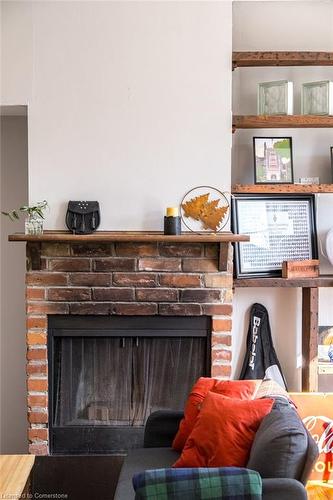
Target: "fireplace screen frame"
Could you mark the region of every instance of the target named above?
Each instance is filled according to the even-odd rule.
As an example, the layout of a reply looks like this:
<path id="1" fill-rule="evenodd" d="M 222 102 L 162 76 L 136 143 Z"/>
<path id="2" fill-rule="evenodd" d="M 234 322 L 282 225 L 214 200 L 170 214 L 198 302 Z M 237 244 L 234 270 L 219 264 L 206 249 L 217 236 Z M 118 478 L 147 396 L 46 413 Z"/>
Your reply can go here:
<path id="1" fill-rule="evenodd" d="M 206 351 L 203 376 L 210 376 L 211 366 L 211 316 L 193 316 L 189 317 L 169 316 L 84 316 L 48 315 L 48 334 L 49 396 L 48 400 L 49 412 L 49 418 L 50 454 L 108 454 L 126 452 L 122 442 L 118 440 L 116 428 L 108 425 L 72 425 L 60 426 L 54 424 L 55 410 L 55 397 L 50 395 L 50 389 L 55 390 L 55 370 L 54 361 L 56 340 L 60 337 L 108 337 L 135 338 L 149 337 L 170 338 L 179 337 L 206 338 Z M 129 430 L 129 437 L 132 447 L 142 446 L 142 437 L 143 431 L 141 427 L 133 428 Z M 110 439 L 110 429 L 114 429 L 113 437 Z M 123 434 L 127 430 L 122 430 Z"/>

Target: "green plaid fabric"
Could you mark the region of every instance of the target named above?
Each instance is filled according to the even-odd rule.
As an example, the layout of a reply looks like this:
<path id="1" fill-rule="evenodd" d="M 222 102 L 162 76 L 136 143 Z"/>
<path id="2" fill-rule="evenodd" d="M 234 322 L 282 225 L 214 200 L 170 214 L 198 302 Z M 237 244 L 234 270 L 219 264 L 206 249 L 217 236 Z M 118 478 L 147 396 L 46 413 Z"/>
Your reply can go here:
<path id="1" fill-rule="evenodd" d="M 229 468 L 184 468 L 148 470 L 144 472 L 137 474 L 133 477 L 133 485 L 136 492 L 135 500 L 246 500 L 261 500 L 262 496 L 262 483 L 260 475 L 256 472 L 248 469 L 228 467 Z"/>

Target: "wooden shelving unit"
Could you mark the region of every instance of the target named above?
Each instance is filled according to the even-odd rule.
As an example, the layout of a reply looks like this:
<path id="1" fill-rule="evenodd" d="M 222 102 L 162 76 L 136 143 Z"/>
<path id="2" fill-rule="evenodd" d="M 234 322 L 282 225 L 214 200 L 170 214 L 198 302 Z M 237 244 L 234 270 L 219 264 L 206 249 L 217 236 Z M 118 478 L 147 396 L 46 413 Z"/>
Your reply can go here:
<path id="1" fill-rule="evenodd" d="M 233 131 L 240 129 L 250 129 L 273 128 L 329 128 L 333 127 L 333 116 L 296 115 L 233 115 Z"/>
<path id="2" fill-rule="evenodd" d="M 302 287 L 302 355 L 303 359 L 302 376 L 302 391 L 318 391 L 317 351 L 318 347 L 318 307 L 319 287 L 333 287 L 333 276 L 321 276 L 317 278 L 292 279 L 274 278 L 261 278 L 239 279 L 234 280 L 234 287 Z M 244 67 L 291 66 L 333 66 L 333 52 L 233 52 L 233 69 Z M 268 116 L 264 115 L 234 115 L 233 120 L 233 133 L 238 129 L 300 128 L 333 128 L 333 116 L 291 115 Z M 257 194 L 314 193 L 333 193 L 333 185 L 329 184 L 313 185 L 288 184 L 260 185 L 243 185 L 237 184 L 231 189 L 234 194 Z"/>
<path id="3" fill-rule="evenodd" d="M 333 184 L 313 184 L 309 185 L 297 184 L 253 184 L 247 185 L 237 184 L 232 187 L 232 194 L 284 194 L 288 193 L 292 194 L 313 193 L 311 194 L 324 193 L 333 193 Z"/>
<path id="4" fill-rule="evenodd" d="M 294 51 L 290 52 L 278 51 L 254 52 L 244 51 L 246 52 L 233 52 L 232 65 L 233 63 L 233 69 L 240 67 L 256 67 L 279 66 L 333 66 L 333 52 L 324 52 Z"/>

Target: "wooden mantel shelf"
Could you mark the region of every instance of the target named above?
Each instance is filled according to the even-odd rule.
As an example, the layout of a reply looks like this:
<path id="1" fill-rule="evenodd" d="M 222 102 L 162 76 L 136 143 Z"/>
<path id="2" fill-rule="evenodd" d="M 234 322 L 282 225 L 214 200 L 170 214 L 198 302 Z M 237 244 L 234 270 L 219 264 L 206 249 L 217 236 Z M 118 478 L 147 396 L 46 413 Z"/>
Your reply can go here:
<path id="1" fill-rule="evenodd" d="M 19 242 L 59 242 L 80 243 L 84 242 L 88 243 L 97 242 L 151 242 L 188 243 L 195 243 L 199 242 L 208 243 L 223 243 L 243 241 L 249 241 L 249 236 L 236 234 L 231 232 L 209 233 L 195 233 L 185 232 L 180 235 L 165 235 L 161 232 L 153 232 L 135 231 L 131 232 L 123 231 L 100 231 L 87 235 L 75 235 L 68 231 L 45 231 L 40 235 L 28 235 L 21 233 L 10 234 L 7 240 Z"/>

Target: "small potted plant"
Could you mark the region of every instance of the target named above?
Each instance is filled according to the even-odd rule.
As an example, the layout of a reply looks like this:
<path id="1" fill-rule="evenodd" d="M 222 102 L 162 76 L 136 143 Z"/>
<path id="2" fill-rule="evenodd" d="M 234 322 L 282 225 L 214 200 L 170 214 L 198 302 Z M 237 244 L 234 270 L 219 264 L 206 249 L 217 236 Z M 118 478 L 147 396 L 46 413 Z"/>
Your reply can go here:
<path id="1" fill-rule="evenodd" d="M 11 221 L 19 220 L 19 211 L 27 214 L 25 221 L 25 234 L 34 235 L 43 234 L 43 229 L 44 211 L 48 208 L 48 204 L 46 200 L 35 204 L 30 206 L 26 205 L 21 206 L 18 210 L 12 210 L 8 212 L 0 212 L 4 215 L 9 217 Z"/>

